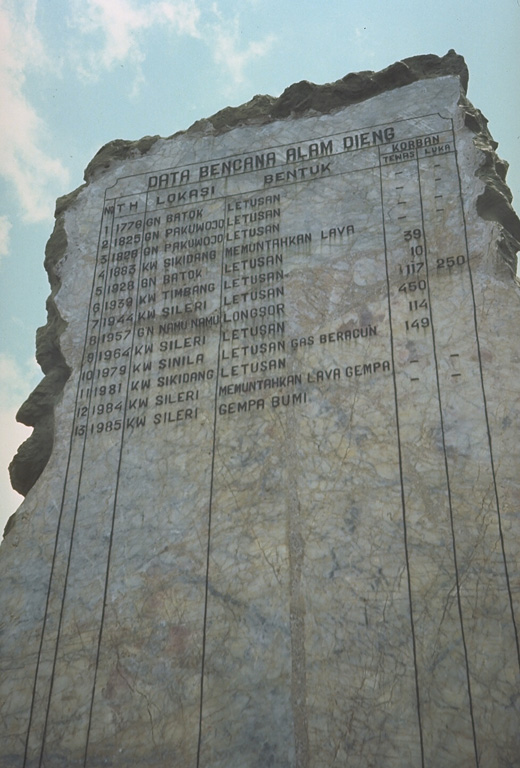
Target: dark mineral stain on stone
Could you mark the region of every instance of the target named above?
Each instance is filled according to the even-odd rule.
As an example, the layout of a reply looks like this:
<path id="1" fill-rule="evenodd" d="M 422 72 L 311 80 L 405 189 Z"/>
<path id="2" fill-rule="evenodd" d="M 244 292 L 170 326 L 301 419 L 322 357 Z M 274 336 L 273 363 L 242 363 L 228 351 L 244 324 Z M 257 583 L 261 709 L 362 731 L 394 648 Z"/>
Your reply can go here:
<path id="1" fill-rule="evenodd" d="M 468 71 L 463 58 L 451 49 L 445 56 L 425 55 L 404 59 L 379 72 L 365 71 L 349 74 L 334 83 L 319 85 L 304 81 L 291 85 L 277 98 L 260 94 L 242 106 L 225 108 L 208 119 L 197 121 L 185 133 L 190 134 L 202 131 L 217 134 L 226 132 L 239 125 L 259 125 L 308 113 L 325 113 L 366 100 L 384 92 L 402 87 L 423 79 L 450 75 L 459 77 L 464 94 L 468 84 Z M 35 428 L 31 437 L 21 445 L 9 468 L 12 485 L 19 493 L 27 494 L 42 472 L 52 452 L 54 429 L 54 407 L 59 400 L 70 371 L 61 352 L 59 339 L 65 325 L 56 308 L 54 297 L 60 285 L 54 266 L 65 255 L 67 243 L 62 214 L 75 200 L 81 188 L 57 200 L 55 229 L 47 245 L 45 263 L 51 286 L 51 295 L 47 302 L 48 323 L 37 331 L 37 359 L 46 375 L 17 413 L 17 420 Z M 462 95 L 460 103 L 464 111 L 466 124 L 475 134 L 475 144 L 484 152 L 485 161 L 477 174 L 486 182 L 486 187 L 477 204 L 478 213 L 485 219 L 499 222 L 503 228 L 501 247 L 505 265 L 516 272 L 516 252 L 520 246 L 520 222 L 511 205 L 511 194 L 504 181 L 508 165 L 495 155 L 496 144 L 488 132 L 486 119 Z M 136 141 L 115 140 L 102 147 L 85 169 L 86 184 L 101 176 L 117 162 L 146 154 L 160 137 L 148 136 Z M 11 520 L 5 532 L 13 525 Z"/>

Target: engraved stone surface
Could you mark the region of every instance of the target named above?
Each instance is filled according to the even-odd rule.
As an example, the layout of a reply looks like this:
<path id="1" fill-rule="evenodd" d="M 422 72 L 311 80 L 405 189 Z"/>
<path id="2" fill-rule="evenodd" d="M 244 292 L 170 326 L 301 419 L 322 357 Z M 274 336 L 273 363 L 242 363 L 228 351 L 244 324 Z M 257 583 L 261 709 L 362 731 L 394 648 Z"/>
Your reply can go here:
<path id="1" fill-rule="evenodd" d="M 0 551 L 2 767 L 81 766 L 212 768 L 370 768 L 512 768 L 520 755 L 518 610 L 519 516 L 519 289 L 514 275 L 520 228 L 485 119 L 466 100 L 467 73 L 460 57 L 452 53 L 403 61 L 380 73 L 358 73 L 326 87 L 297 83 L 278 98 L 258 97 L 238 110 L 227 110 L 172 137 L 110 143 L 90 164 L 83 187 L 60 201 L 46 260 L 52 286 L 47 327 L 39 331 L 39 358 L 46 377 L 19 413 L 36 431 L 12 463 L 12 482 L 28 496 L 12 520 Z"/>

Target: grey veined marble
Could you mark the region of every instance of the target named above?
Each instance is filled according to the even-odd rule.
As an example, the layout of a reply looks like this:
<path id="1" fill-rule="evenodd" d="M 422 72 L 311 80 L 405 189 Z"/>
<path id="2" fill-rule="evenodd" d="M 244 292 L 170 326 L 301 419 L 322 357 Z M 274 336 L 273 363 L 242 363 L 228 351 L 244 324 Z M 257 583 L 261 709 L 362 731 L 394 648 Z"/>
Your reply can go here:
<path id="1" fill-rule="evenodd" d="M 514 275 L 520 228 L 484 118 L 464 98 L 467 73 L 460 56 L 407 59 L 380 73 L 353 74 L 330 86 L 297 83 L 276 99 L 257 97 L 242 108 L 224 111 L 171 138 L 112 143 L 100 151 L 86 171 L 86 184 L 58 203 L 56 228 L 48 247 L 47 264 L 53 289 L 48 324 L 38 335 L 39 355 L 46 377 L 19 413 L 36 431 L 11 464 L 13 483 L 28 496 L 11 522 L 0 552 L 2 766 L 6 768 L 132 768 L 511 768 L 518 764 L 519 466 L 520 321 L 519 290 Z"/>

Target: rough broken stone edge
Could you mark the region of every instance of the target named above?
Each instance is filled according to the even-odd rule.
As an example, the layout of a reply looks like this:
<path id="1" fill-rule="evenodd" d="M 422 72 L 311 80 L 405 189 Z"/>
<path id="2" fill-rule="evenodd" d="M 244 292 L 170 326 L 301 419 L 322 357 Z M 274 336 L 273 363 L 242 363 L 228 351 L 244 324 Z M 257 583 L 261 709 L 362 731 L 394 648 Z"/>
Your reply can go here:
<path id="1" fill-rule="evenodd" d="M 464 112 L 466 126 L 475 133 L 475 145 L 484 153 L 484 162 L 476 173 L 485 183 L 484 193 L 477 199 L 477 212 L 482 218 L 499 223 L 502 229 L 499 242 L 500 252 L 507 267 L 516 275 L 516 254 L 520 247 L 520 221 L 511 204 L 512 195 L 505 182 L 508 165 L 496 155 L 496 145 L 488 131 L 486 118 L 467 101 L 468 71 L 463 57 L 451 50 L 443 57 L 425 55 L 404 59 L 378 72 L 366 71 L 349 74 L 334 83 L 319 85 L 304 81 L 291 85 L 277 98 L 260 94 L 242 106 L 225 108 L 208 119 L 197 121 L 186 131 L 179 132 L 168 138 L 210 131 L 218 135 L 240 125 L 262 124 L 310 113 L 328 113 L 423 79 L 452 75 L 459 77 L 463 93 L 459 103 Z M 56 225 L 46 247 L 45 265 L 51 288 L 51 294 L 47 301 L 48 324 L 38 329 L 36 337 L 36 356 L 45 376 L 17 413 L 17 420 L 34 428 L 33 433 L 19 448 L 9 467 L 12 486 L 25 496 L 41 474 L 51 455 L 54 437 L 54 408 L 60 400 L 64 386 L 71 373 L 60 349 L 60 336 L 66 326 L 57 309 L 54 298 L 61 285 L 55 266 L 68 250 L 63 216 L 86 185 L 110 170 L 115 163 L 147 153 L 161 137 L 148 136 L 137 141 L 115 140 L 102 147 L 85 169 L 85 184 L 68 195 L 58 199 L 55 213 Z M 12 515 L 4 531 L 5 537 L 15 522 Z"/>
<path id="2" fill-rule="evenodd" d="M 227 107 L 208 118 L 196 122 L 185 131 L 178 132 L 167 138 L 208 131 L 218 135 L 241 125 L 264 124 L 314 111 L 323 114 L 361 102 L 387 91 L 408 85 L 419 80 L 449 75 L 459 76 L 464 93 L 466 92 L 469 78 L 467 67 L 462 56 L 451 50 L 443 57 L 430 54 L 408 58 L 395 63 L 379 72 L 365 71 L 348 74 L 336 82 L 320 85 L 305 80 L 291 85 L 278 97 L 258 95 L 248 102 L 238 107 Z M 87 166 L 84 178 L 88 184 L 110 169 L 113 163 L 146 153 L 162 136 L 148 136 L 136 141 L 115 140 L 102 147 Z"/>
<path id="3" fill-rule="evenodd" d="M 60 349 L 60 337 L 66 325 L 57 308 L 54 298 L 62 284 L 55 270 L 55 266 L 65 254 L 67 249 L 67 239 L 64 222 L 65 209 L 77 198 L 78 190 L 57 201 L 55 226 L 53 232 L 46 245 L 44 265 L 48 275 L 51 288 L 51 293 L 46 301 L 47 321 L 46 325 L 38 328 L 36 335 L 36 358 L 45 376 L 16 413 L 16 419 L 23 424 L 34 427 L 32 434 L 19 448 L 9 467 L 11 483 L 14 489 L 23 495 L 27 494 L 38 478 L 46 465 L 51 454 L 54 440 L 54 408 L 61 398 L 62 391 L 71 372 Z M 8 520 L 4 533 L 4 537 L 9 530 L 12 518 Z"/>
<path id="4" fill-rule="evenodd" d="M 520 220 L 512 205 L 512 194 L 505 180 L 509 166 L 507 162 L 501 159 L 496 153 L 498 145 L 493 139 L 487 127 L 488 121 L 478 109 L 474 108 L 465 96 L 461 96 L 459 103 L 464 113 L 465 124 L 474 134 L 474 144 L 483 153 L 484 159 L 476 174 L 485 184 L 483 193 L 477 198 L 477 213 L 483 219 L 501 224 L 501 231 L 498 243 L 499 252 L 512 275 L 516 280 L 517 268 L 517 253 L 520 249 Z"/>

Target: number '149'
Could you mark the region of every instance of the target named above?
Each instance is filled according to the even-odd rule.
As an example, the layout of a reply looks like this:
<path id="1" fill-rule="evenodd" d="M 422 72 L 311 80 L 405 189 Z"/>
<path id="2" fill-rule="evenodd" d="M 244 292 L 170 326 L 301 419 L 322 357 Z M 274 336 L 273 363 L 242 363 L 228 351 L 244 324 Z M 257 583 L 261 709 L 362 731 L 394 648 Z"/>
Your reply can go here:
<path id="1" fill-rule="evenodd" d="M 405 321 L 406 330 L 425 328 L 429 327 L 430 321 L 428 317 L 424 317 L 419 319 L 419 318 L 412 321 Z"/>

